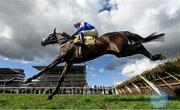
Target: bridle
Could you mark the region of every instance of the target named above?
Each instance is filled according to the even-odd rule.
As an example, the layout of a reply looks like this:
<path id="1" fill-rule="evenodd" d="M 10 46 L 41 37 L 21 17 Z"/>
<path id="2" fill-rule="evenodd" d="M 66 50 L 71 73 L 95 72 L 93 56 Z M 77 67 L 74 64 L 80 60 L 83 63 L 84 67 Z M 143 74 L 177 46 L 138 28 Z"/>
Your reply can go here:
<path id="1" fill-rule="evenodd" d="M 60 47 L 62 44 L 62 40 L 65 38 L 60 38 L 59 35 L 61 36 L 61 34 L 60 33 L 56 33 L 55 35 L 57 39 L 57 41 Z"/>

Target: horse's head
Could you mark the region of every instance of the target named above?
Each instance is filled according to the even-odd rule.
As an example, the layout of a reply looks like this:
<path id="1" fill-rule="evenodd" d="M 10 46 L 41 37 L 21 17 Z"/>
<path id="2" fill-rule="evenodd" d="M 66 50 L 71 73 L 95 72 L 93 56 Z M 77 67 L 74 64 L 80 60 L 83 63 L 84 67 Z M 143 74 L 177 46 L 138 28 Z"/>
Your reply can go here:
<path id="1" fill-rule="evenodd" d="M 44 46 L 51 44 L 54 44 L 59 43 L 59 45 L 62 38 L 63 40 L 63 36 L 59 33 L 56 33 L 56 29 L 53 30 L 55 31 L 51 34 L 48 34 L 50 35 L 46 38 L 43 38 L 41 42 L 41 45 Z"/>
<path id="2" fill-rule="evenodd" d="M 56 34 L 56 29 L 54 29 L 54 32 L 50 34 L 49 35 L 47 38 L 43 38 L 41 42 L 41 45 L 44 46 L 51 44 L 53 44 L 58 43 L 57 32 Z"/>

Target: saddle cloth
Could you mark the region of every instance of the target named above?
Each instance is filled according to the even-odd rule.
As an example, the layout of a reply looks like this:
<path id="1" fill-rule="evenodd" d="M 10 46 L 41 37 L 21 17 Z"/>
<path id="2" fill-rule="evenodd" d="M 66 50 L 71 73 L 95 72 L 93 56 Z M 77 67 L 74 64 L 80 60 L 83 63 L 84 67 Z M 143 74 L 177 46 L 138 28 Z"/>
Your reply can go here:
<path id="1" fill-rule="evenodd" d="M 84 37 L 85 45 L 91 45 L 95 44 L 95 38 L 91 36 L 86 36 Z M 73 42 L 75 44 L 80 44 L 80 38 L 78 37 L 76 37 Z"/>

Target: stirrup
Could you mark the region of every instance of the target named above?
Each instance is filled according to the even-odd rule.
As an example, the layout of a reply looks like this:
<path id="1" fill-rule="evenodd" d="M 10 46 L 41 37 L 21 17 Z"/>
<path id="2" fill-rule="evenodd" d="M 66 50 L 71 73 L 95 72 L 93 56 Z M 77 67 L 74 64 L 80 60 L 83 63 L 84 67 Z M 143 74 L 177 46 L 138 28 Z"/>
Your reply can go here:
<path id="1" fill-rule="evenodd" d="M 80 33 L 79 40 L 80 38 L 80 45 L 85 45 L 85 41 L 83 33 Z"/>

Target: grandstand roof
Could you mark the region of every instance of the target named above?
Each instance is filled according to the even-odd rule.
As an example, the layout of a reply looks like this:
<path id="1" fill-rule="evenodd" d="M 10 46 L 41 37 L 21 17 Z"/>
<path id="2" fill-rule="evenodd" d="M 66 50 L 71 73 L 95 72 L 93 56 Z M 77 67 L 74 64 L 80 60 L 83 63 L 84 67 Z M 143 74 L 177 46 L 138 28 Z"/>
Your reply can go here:
<path id="1" fill-rule="evenodd" d="M 71 70 L 82 69 L 86 69 L 86 66 L 84 65 L 75 65 L 73 66 L 72 66 Z M 51 70 L 51 71 L 54 70 L 54 71 L 59 70 L 61 70 L 65 67 L 63 66 L 56 66 L 56 67 Z M 33 66 L 35 69 L 40 70 L 41 70 L 47 67 L 48 66 Z"/>
<path id="2" fill-rule="evenodd" d="M 25 71 L 22 69 L 18 69 L 4 68 L 0 68 L 0 74 L 21 74 Z"/>

